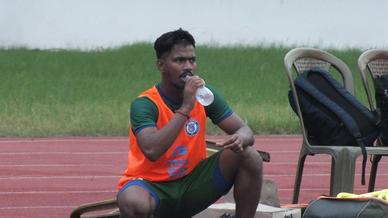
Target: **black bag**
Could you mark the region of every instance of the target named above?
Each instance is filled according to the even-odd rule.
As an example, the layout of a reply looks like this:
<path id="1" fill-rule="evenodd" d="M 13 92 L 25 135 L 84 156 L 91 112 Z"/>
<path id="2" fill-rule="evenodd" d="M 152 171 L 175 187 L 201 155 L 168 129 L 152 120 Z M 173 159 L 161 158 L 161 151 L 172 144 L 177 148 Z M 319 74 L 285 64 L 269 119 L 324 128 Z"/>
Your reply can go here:
<path id="1" fill-rule="evenodd" d="M 334 79 L 330 73 L 320 68 L 315 68 L 298 75 L 294 82 L 297 93 L 305 127 L 307 131 L 307 136 L 310 143 L 314 145 L 360 146 L 363 153 L 362 184 L 365 184 L 365 171 L 367 156 L 365 146 L 372 146 L 379 134 L 379 120 L 377 115 L 364 106 L 335 79 Z M 289 93 L 289 101 L 292 108 L 296 113 L 296 106 L 291 91 Z"/>
<path id="2" fill-rule="evenodd" d="M 384 145 L 388 145 L 388 75 L 382 75 L 375 78 L 374 79 L 375 87 L 375 91 L 376 107 L 379 112 L 380 117 L 381 121 L 381 133 L 380 138 L 383 146 Z"/>
<path id="3" fill-rule="evenodd" d="M 322 197 L 309 203 L 303 214 L 303 218 L 388 218 L 388 203 L 378 199 L 374 198 L 336 198 Z"/>

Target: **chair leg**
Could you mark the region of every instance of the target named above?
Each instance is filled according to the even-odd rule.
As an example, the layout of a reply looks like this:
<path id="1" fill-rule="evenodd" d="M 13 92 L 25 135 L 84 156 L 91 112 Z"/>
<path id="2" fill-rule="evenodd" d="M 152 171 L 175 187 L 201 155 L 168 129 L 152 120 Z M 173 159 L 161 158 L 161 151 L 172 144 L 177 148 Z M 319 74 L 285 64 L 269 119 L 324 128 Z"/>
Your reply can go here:
<path id="1" fill-rule="evenodd" d="M 348 192 L 352 193 L 354 187 L 355 167 L 356 161 L 358 154 L 348 149 L 343 149 L 335 155 L 332 156 L 332 160 L 330 190 L 330 196 L 335 196 L 341 192 Z"/>
<path id="2" fill-rule="evenodd" d="M 382 155 L 373 155 L 372 160 L 372 164 L 371 168 L 369 181 L 368 192 L 373 192 L 375 187 L 375 183 L 377 172 L 378 164 L 382 157 Z"/>
<path id="3" fill-rule="evenodd" d="M 303 152 L 301 152 L 299 159 L 296 173 L 294 186 L 293 197 L 292 203 L 294 204 L 298 203 L 299 193 L 300 195 L 300 189 L 302 178 L 304 166 L 304 164 L 307 154 L 303 154 Z"/>
<path id="4" fill-rule="evenodd" d="M 95 213 L 95 216 L 91 215 L 86 217 L 93 218 L 117 218 L 120 216 L 119 211 L 117 207 L 117 204 L 116 199 L 109 199 L 107 200 L 106 200 L 84 204 L 79 206 L 72 211 L 70 215 L 70 218 L 79 218 L 84 217 L 81 215 L 84 215 L 89 212 Z M 112 211 L 108 212 L 104 210 L 108 210 L 112 208 Z M 100 213 L 96 213 L 97 212 L 101 212 Z"/>

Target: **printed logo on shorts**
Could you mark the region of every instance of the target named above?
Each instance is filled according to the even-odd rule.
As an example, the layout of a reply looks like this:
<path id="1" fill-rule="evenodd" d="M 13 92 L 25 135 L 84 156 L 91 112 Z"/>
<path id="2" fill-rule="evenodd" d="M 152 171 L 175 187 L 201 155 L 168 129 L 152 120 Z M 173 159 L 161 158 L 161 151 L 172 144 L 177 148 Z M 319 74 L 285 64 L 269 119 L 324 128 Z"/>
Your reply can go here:
<path id="1" fill-rule="evenodd" d="M 186 132 L 189 136 L 193 136 L 198 133 L 200 126 L 199 128 L 199 123 L 195 120 L 194 119 L 190 119 L 186 124 L 185 129 Z"/>

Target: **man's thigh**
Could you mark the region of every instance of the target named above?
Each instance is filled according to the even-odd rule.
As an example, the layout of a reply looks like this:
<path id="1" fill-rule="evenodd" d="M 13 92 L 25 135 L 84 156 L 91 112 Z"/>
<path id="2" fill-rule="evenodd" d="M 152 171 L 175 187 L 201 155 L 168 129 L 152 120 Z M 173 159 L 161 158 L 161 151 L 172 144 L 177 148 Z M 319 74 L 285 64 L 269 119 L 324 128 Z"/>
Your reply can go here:
<path id="1" fill-rule="evenodd" d="M 172 217 L 190 217 L 205 209 L 229 191 L 233 184 L 233 183 L 225 180 L 221 172 L 219 164 L 219 159 L 221 152 L 219 152 L 210 157 L 198 164 L 198 166 L 187 176 L 182 179 L 170 182 L 150 183 L 150 184 L 156 191 L 160 200 L 160 204 L 156 211 L 156 215 L 161 217 L 165 216 Z M 172 211 L 174 215 L 171 214 Z"/>

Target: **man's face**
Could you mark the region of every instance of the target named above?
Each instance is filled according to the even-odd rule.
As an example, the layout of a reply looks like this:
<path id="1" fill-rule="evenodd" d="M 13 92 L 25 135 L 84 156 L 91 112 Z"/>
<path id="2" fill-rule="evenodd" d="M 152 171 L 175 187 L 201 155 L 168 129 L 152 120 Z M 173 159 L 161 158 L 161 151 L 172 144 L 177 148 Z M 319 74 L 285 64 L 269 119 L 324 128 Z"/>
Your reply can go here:
<path id="1" fill-rule="evenodd" d="M 183 88 L 184 84 L 183 77 L 187 75 L 193 75 L 196 70 L 196 63 L 195 48 L 191 45 L 187 44 L 179 44 L 174 46 L 169 54 L 167 54 L 157 61 L 157 67 L 162 74 L 162 78 L 165 82 L 169 82 L 170 84 L 175 86 L 178 88 Z"/>

